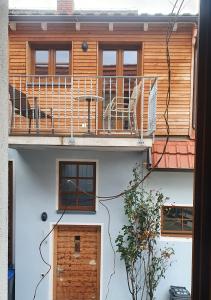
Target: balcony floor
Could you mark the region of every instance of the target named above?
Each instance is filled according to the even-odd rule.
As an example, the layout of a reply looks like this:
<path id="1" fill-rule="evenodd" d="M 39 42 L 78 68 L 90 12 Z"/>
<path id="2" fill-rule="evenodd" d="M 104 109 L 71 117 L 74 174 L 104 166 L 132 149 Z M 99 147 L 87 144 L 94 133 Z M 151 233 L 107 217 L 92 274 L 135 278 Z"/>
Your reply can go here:
<path id="1" fill-rule="evenodd" d="M 29 135 L 31 136 L 12 135 L 14 136 L 9 136 L 9 147 L 16 149 L 40 149 L 48 147 L 50 148 L 75 149 L 87 150 L 87 149 L 111 151 L 143 151 L 148 148 L 152 146 L 152 138 L 145 138 L 142 140 L 138 137 L 131 136 L 125 137 L 117 137 L 109 135 L 110 136 L 79 136 L 72 138 L 69 136 L 35 136 Z"/>

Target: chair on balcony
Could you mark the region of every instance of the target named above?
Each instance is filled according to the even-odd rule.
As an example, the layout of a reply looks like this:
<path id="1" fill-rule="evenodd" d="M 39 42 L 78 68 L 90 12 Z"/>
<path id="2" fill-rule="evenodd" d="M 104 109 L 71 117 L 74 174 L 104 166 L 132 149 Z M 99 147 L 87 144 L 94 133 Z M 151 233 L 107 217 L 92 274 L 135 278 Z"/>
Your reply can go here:
<path id="1" fill-rule="evenodd" d="M 112 118 L 122 118 L 127 119 L 128 123 L 128 127 L 130 128 L 132 134 L 137 128 L 137 105 L 140 100 L 141 96 L 141 90 L 142 82 L 141 80 L 138 84 L 134 84 L 131 94 L 129 97 L 121 96 L 115 96 L 109 103 L 106 108 L 104 112 L 104 118 L 108 118 L 108 129 L 110 132 L 111 128 L 111 124 Z"/>
<path id="2" fill-rule="evenodd" d="M 33 119 L 35 121 L 35 125 L 36 133 L 39 133 L 40 130 L 39 125 L 39 120 L 42 119 L 46 119 L 44 118 L 50 119 L 52 124 L 52 113 L 48 114 L 41 110 L 37 102 L 37 97 L 34 97 L 33 100 L 34 105 L 32 106 L 30 103 L 29 98 L 26 94 L 15 88 L 11 85 L 9 85 L 9 98 L 11 105 L 11 115 L 10 128 L 14 127 L 13 126 L 13 120 L 15 116 L 15 114 L 19 116 L 19 117 L 23 117 L 28 118 L 29 121 L 28 126 L 28 132 L 30 135 L 32 127 L 32 123 Z"/>

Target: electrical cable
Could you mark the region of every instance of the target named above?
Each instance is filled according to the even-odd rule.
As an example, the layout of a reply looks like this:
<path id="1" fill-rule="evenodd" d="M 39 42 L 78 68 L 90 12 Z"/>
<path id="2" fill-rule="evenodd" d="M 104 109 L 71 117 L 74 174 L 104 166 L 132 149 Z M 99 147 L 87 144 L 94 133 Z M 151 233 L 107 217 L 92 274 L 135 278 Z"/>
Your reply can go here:
<path id="1" fill-rule="evenodd" d="M 113 276 L 115 275 L 116 271 L 116 252 L 113 244 L 110 230 L 111 222 L 111 217 L 109 208 L 103 203 L 99 199 L 99 203 L 106 209 L 108 217 L 108 223 L 107 232 L 109 237 L 109 241 L 113 252 L 113 270 L 109 277 L 108 283 L 107 286 L 107 290 L 105 298 L 105 300 L 109 299 L 108 298 L 108 297 L 110 290 L 110 284 Z"/>
<path id="2" fill-rule="evenodd" d="M 141 181 L 134 185 L 130 189 L 125 192 L 121 193 L 119 193 L 119 197 L 124 195 L 127 192 L 137 187 L 141 184 L 143 187 L 143 184 L 146 179 L 159 164 L 162 159 L 163 155 L 164 155 L 168 144 L 170 132 L 169 121 L 168 123 L 169 113 L 168 115 L 171 96 L 171 60 L 169 48 L 169 44 L 170 40 L 173 30 L 174 24 L 176 23 L 176 19 L 174 15 L 174 20 L 173 25 L 170 21 L 169 23 L 166 38 L 166 55 L 168 71 L 168 88 L 166 98 L 166 108 L 164 113 L 164 117 L 166 125 L 167 134 L 166 141 L 164 146 L 163 151 L 160 157 L 152 169 L 144 176 L 142 171 L 142 177 Z M 114 248 L 111 236 L 110 229 L 110 217 L 111 219 L 109 208 L 102 202 L 112 200 L 107 198 L 106 200 L 99 200 L 99 203 L 106 209 L 108 216 L 108 232 L 110 244 L 114 253 L 114 258 L 113 271 L 110 276 L 107 287 L 107 291 L 106 295 L 105 300 L 107 300 L 109 293 L 110 289 L 110 285 L 112 277 L 115 275 L 116 269 L 116 252 Z M 181 10 L 185 0 L 182 0 L 182 1 L 177 12 L 177 16 L 178 16 Z M 173 7 L 171 14 L 173 14 L 178 2 L 178 0 L 176 0 L 176 1 Z M 117 197 L 111 197 L 114 199 Z M 143 170 L 143 165 L 142 168 Z"/>
<path id="3" fill-rule="evenodd" d="M 42 253 L 42 246 L 43 244 L 51 234 L 54 230 L 56 227 L 60 222 L 64 215 L 66 211 L 66 209 L 64 209 L 61 215 L 57 221 L 53 226 L 51 230 L 48 233 L 42 240 L 40 243 L 39 248 L 39 253 L 41 258 L 45 265 L 47 265 L 49 268 L 42 278 L 40 279 L 35 288 L 34 294 L 33 296 L 33 300 L 35 300 L 37 293 L 37 291 L 41 283 L 49 273 L 51 271 L 52 265 L 47 262 L 44 257 Z"/>

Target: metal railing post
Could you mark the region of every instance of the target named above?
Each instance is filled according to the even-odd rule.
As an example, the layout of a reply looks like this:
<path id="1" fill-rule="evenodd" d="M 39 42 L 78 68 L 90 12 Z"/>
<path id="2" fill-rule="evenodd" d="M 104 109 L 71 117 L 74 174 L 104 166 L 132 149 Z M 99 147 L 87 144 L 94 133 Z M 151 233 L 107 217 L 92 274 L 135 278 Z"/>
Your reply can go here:
<path id="1" fill-rule="evenodd" d="M 141 98 L 141 121 L 140 136 L 140 143 L 143 143 L 144 137 L 144 100 L 145 84 L 145 80 L 143 77 L 142 82 Z"/>
<path id="2" fill-rule="evenodd" d="M 74 130 L 73 125 L 74 127 L 73 118 L 73 103 L 74 99 L 73 88 L 74 79 L 72 75 L 71 79 L 70 94 L 70 103 L 71 119 L 71 125 L 70 123 L 71 127 L 70 129 L 71 135 L 71 137 L 69 142 L 72 143 L 74 143 Z"/>

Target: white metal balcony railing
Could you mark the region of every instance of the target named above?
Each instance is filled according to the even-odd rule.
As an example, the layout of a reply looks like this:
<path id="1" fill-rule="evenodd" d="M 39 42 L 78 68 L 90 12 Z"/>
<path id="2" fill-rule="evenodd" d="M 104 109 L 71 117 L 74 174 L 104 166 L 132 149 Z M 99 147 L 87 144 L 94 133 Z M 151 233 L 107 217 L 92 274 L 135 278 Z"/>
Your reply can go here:
<path id="1" fill-rule="evenodd" d="M 64 135 L 75 136 L 85 134 L 97 135 L 102 134 L 112 134 L 116 136 L 121 135 L 131 134 L 139 136 L 143 139 L 145 136 L 149 136 L 155 131 L 156 123 L 157 77 L 124 77 L 108 76 L 104 77 L 100 76 L 94 77 L 86 76 L 17 76 L 10 78 L 9 88 L 11 115 L 10 134 L 33 135 Z"/>

